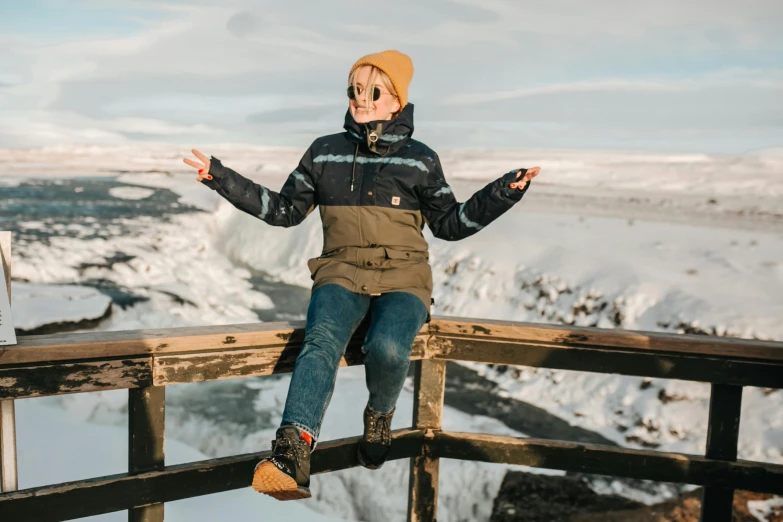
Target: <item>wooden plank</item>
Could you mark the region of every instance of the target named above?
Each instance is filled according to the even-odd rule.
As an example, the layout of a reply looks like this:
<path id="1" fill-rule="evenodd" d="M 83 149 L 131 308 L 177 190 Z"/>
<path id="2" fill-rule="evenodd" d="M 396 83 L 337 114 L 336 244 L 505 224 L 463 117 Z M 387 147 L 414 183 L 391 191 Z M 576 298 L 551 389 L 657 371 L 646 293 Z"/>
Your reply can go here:
<path id="1" fill-rule="evenodd" d="M 5 492 L 14 491 L 18 489 L 18 478 L 17 455 L 15 421 L 15 405 L 13 400 L 2 400 L 0 403 L 0 491 Z"/>
<path id="2" fill-rule="evenodd" d="M 783 388 L 783 363 L 772 361 L 756 361 L 683 354 L 656 354 L 649 351 L 606 349 L 584 346 L 570 347 L 526 341 L 495 340 L 487 337 L 475 338 L 442 337 L 434 334 L 428 344 L 432 358 L 583 371 L 601 373 L 666 378 L 747 386 Z"/>
<path id="3" fill-rule="evenodd" d="M 506 339 L 559 344 L 569 346 L 595 346 L 667 353 L 695 354 L 731 357 L 741 359 L 757 359 L 783 362 L 783 343 L 723 337 L 615 329 L 550 325 L 482 319 L 434 317 L 430 324 L 430 332 L 435 335 L 446 336 L 464 336 L 484 338 Z"/>
<path id="4" fill-rule="evenodd" d="M 128 402 L 129 410 L 129 474 L 135 474 L 155 470 L 159 470 L 165 467 L 164 441 L 165 425 L 165 388 L 144 387 L 130 390 Z M 130 509 L 128 515 L 129 522 L 164 522 L 164 503 L 156 503 Z"/>
<path id="5" fill-rule="evenodd" d="M 230 378 L 288 373 L 292 371 L 300 349 L 299 345 L 292 346 L 210 352 L 190 354 L 160 355 L 154 357 L 154 386 L 162 386 L 180 383 L 210 381 Z M 344 356 L 339 363 L 341 367 L 364 364 L 361 352 L 361 344 L 364 338 L 355 336 L 349 345 Z M 426 337 L 420 335 L 414 339 L 410 359 L 417 360 L 425 357 Z"/>
<path id="6" fill-rule="evenodd" d="M 437 514 L 439 459 L 432 455 L 427 442 L 432 436 L 433 430 L 441 429 L 444 399 L 446 362 L 427 359 L 414 362 L 414 377 L 413 428 L 425 429 L 425 438 L 418 455 L 410 460 L 408 512 L 407 519 L 410 522 L 435 522 Z"/>
<path id="7" fill-rule="evenodd" d="M 446 360 L 424 360 L 414 363 L 414 380 L 413 427 L 420 428 L 440 429 L 442 424 L 442 417 L 444 400 Z"/>
<path id="8" fill-rule="evenodd" d="M 8 368 L 0 369 L 0 398 L 24 398 L 116 389 L 133 388 L 152 385 L 152 357 L 132 359 L 117 359 L 104 361 Z"/>
<path id="9" fill-rule="evenodd" d="M 227 350 L 202 354 L 150 356 L 121 359 L 91 360 L 44 365 L 0 367 L 0 399 L 33 397 L 114 389 L 136 388 L 150 385 L 161 386 L 169 384 L 288 372 L 292 371 L 299 347 L 283 347 L 261 348 L 253 350 Z M 354 342 L 341 365 L 362 364 L 358 346 Z M 415 338 L 411 356 L 415 360 L 425 356 L 425 336 Z"/>
<path id="10" fill-rule="evenodd" d="M 70 360 L 92 359 L 163 353 L 181 353 L 212 352 L 223 349 L 258 348 L 302 343 L 304 321 L 290 322 L 256 323 L 106 332 L 65 333 L 22 337 L 18 346 L 0 348 L 0 366 Z M 456 319 L 434 318 L 430 324 L 423 327 L 419 335 L 436 334 L 442 337 L 457 336 L 481 338 L 520 340 L 569 346 L 620 348 L 648 352 L 712 355 L 783 362 L 783 343 L 727 338 L 607 329 L 569 327 L 479 319 Z"/>
<path id="11" fill-rule="evenodd" d="M 736 461 L 740 422 L 742 395 L 743 387 L 736 386 L 713 384 L 711 389 L 708 430 L 706 449 L 706 458 L 730 461 Z M 701 515 L 700 520 L 707 522 L 731 522 L 733 509 L 734 489 L 719 487 L 705 487 L 702 493 Z"/>
<path id="12" fill-rule="evenodd" d="M 98 359 L 168 353 L 210 351 L 225 349 L 257 348 L 267 346 L 279 346 L 296 341 L 299 329 L 303 331 L 304 322 L 253 323 L 241 324 L 179 327 L 175 328 L 69 333 L 24 336 L 20 338 L 19 346 L 7 347 L 5 351 L 0 351 L 0 366 L 71 360 Z"/>
<path id="13" fill-rule="evenodd" d="M 304 321 L 199 326 L 155 329 L 69 333 L 24 336 L 20 338 L 17 346 L 0 348 L 0 366 L 94 359 L 100 359 L 158 354 L 213 352 L 223 350 L 236 350 L 301 345 L 304 333 Z M 367 332 L 365 327 L 355 333 L 354 340 Z M 419 335 L 424 336 L 428 334 L 425 324 Z"/>
<path id="14" fill-rule="evenodd" d="M 428 446 L 423 444 L 420 453 L 411 459 L 411 467 L 409 481 L 408 513 L 407 518 L 408 522 L 435 522 L 437 514 L 437 505 L 439 473 L 439 458 L 433 457 Z"/>
<path id="15" fill-rule="evenodd" d="M 18 487 L 18 474 L 17 455 L 15 409 L 14 400 L 2 400 L 3 387 L 0 383 L 0 491 L 4 492 L 15 491 Z M 5 275 L 1 291 L 6 292 L 9 302 L 11 301 L 11 245 L 12 235 L 10 231 L 1 231 L 0 236 L 0 263 L 2 263 Z M 0 346 L 0 355 L 4 348 Z"/>
<path id="16" fill-rule="evenodd" d="M 0 521 L 32 520 L 39 522 L 54 522 L 102 514 L 150 504 L 168 502 L 242 488 L 249 487 L 255 465 L 263 458 L 270 456 L 271 450 L 259 453 L 228 457 L 167 467 L 161 470 L 137 474 L 124 474 L 34 488 L 0 495 Z M 355 455 L 359 436 L 320 443 L 312 456 L 312 475 L 351 468 L 359 465 Z M 401 429 L 392 431 L 393 441 L 389 459 L 394 460 L 412 457 L 420 451 L 424 430 Z"/>
<path id="17" fill-rule="evenodd" d="M 3 265 L 5 275 L 4 288 L 8 295 L 10 302 L 11 292 L 11 279 L 12 233 L 9 231 L 0 231 L 0 261 Z"/>
<path id="18" fill-rule="evenodd" d="M 434 431 L 434 439 L 430 443 L 434 457 L 522 465 L 542 468 L 666 482 L 671 482 L 738 489 L 763 493 L 783 494 L 783 465 L 743 461 L 732 462 L 691 455 L 537 439 L 530 439 L 479 434 Z"/>

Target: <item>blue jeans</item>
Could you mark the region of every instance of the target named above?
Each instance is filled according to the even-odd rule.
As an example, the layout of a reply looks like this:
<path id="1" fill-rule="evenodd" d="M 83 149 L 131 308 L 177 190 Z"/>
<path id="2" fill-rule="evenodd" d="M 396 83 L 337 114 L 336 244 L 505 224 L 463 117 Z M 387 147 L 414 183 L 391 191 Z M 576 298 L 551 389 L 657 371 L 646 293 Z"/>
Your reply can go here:
<path id="1" fill-rule="evenodd" d="M 394 409 L 408 372 L 413 340 L 427 319 L 427 309 L 419 298 L 407 292 L 391 292 L 376 296 L 355 293 L 339 285 L 327 284 L 317 288 L 312 294 L 307 313 L 304 341 L 295 364 L 280 425 L 293 425 L 306 432 L 317 440 L 324 415 L 333 393 L 339 364 L 351 337 L 369 310 L 370 321 L 363 348 L 367 387 L 369 391 L 369 407 L 379 413 L 388 413 Z"/>

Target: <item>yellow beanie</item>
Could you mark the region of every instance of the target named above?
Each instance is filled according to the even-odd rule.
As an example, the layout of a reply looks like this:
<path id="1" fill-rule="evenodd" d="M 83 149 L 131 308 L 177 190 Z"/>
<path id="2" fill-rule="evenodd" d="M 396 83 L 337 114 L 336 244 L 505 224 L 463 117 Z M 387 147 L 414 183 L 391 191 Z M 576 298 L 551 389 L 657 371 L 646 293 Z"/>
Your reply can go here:
<path id="1" fill-rule="evenodd" d="M 413 64 L 411 58 L 405 54 L 395 50 L 387 50 L 381 52 L 367 55 L 361 58 L 354 64 L 349 72 L 349 76 L 359 67 L 366 65 L 374 66 L 380 69 L 389 77 L 400 100 L 401 109 L 406 105 L 408 94 L 408 87 L 413 76 Z"/>

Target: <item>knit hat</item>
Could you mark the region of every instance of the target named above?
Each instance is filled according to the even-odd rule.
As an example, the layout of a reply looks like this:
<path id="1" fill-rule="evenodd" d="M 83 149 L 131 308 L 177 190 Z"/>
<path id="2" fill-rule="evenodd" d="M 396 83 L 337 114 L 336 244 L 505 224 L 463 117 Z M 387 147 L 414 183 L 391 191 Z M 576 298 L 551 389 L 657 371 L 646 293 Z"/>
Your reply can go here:
<path id="1" fill-rule="evenodd" d="M 413 75 L 413 64 L 411 58 L 407 55 L 395 50 L 387 50 L 381 52 L 367 55 L 361 58 L 354 64 L 349 72 L 349 76 L 356 69 L 362 66 L 367 65 L 375 66 L 381 70 L 389 77 L 400 100 L 401 109 L 407 104 L 408 88 Z"/>

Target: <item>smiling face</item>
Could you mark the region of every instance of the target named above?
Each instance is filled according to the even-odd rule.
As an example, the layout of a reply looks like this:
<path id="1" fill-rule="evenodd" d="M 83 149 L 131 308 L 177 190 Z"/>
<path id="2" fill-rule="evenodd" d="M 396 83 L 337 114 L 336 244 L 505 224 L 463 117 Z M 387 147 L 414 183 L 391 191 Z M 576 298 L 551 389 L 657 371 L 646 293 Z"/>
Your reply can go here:
<path id="1" fill-rule="evenodd" d="M 394 93 L 392 84 L 378 69 L 365 65 L 356 69 L 349 80 L 349 85 L 355 85 L 355 99 L 349 99 L 349 111 L 357 123 L 364 123 L 377 120 L 391 120 L 395 114 L 400 111 L 400 101 Z M 381 94 L 378 100 L 373 101 L 373 87 L 379 88 Z"/>

